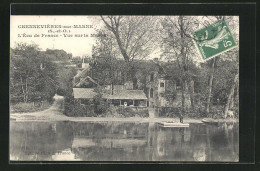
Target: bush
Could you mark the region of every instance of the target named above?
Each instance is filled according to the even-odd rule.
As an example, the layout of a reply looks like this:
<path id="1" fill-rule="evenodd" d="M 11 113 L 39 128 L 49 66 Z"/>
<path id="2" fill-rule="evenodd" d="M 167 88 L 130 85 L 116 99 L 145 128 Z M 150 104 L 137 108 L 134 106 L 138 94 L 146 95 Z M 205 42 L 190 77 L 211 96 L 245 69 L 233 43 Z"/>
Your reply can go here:
<path id="1" fill-rule="evenodd" d="M 128 107 L 126 108 L 117 108 L 116 110 L 119 115 L 119 116 L 124 117 L 132 117 L 136 116 L 143 117 L 149 117 L 149 114 L 148 109 L 144 108 L 146 109 L 142 109 L 138 108 L 138 109 Z"/>
<path id="2" fill-rule="evenodd" d="M 163 107 L 159 109 L 159 117 L 165 117 L 170 118 L 179 117 L 182 111 L 182 108 L 180 107 Z M 183 117 L 196 118 L 205 117 L 206 115 L 203 109 L 202 111 L 200 108 L 196 108 L 196 109 L 188 111 L 187 111 L 181 115 L 183 115 Z"/>
<path id="3" fill-rule="evenodd" d="M 162 107 L 160 108 L 159 109 L 159 117 L 171 117 L 169 118 L 175 117 L 179 117 L 179 115 L 181 111 L 181 109 L 176 107 Z"/>
<path id="4" fill-rule="evenodd" d="M 95 112 L 99 114 L 102 114 L 106 112 L 107 110 L 107 105 L 105 104 L 100 104 L 96 106 L 96 108 Z"/>
<path id="5" fill-rule="evenodd" d="M 85 108 L 84 110 L 83 106 L 79 105 L 75 106 L 74 106 L 71 114 L 74 116 L 84 116 L 85 114 Z"/>
<path id="6" fill-rule="evenodd" d="M 67 104 L 65 107 L 65 114 L 66 116 L 77 117 L 90 117 L 97 116 L 97 115 L 94 111 L 94 106 L 92 105 L 86 105 L 74 104 L 76 105 L 72 104 Z"/>

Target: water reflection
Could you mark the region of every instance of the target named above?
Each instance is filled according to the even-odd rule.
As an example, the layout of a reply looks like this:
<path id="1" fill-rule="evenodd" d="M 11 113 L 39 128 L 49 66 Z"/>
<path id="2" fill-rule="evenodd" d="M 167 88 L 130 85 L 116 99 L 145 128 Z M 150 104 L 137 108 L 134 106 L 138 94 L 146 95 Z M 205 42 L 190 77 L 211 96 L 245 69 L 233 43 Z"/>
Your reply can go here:
<path id="1" fill-rule="evenodd" d="M 76 160 L 89 161 L 238 161 L 238 124 L 229 124 L 225 123 L 219 126 L 199 124 L 190 124 L 190 128 L 165 128 L 161 127 L 155 123 L 133 123 L 111 122 L 102 123 L 82 122 L 11 122 L 10 131 L 10 160 L 33 161 L 72 161 Z"/>

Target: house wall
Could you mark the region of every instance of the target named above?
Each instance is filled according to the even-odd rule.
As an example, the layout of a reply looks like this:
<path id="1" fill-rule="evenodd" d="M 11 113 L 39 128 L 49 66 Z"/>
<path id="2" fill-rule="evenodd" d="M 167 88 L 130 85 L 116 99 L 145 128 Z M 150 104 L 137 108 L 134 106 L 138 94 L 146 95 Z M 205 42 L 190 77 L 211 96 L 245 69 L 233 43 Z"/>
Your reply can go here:
<path id="1" fill-rule="evenodd" d="M 155 79 L 151 80 L 151 73 L 147 75 L 146 80 L 146 94 L 149 102 L 149 106 L 152 107 L 166 107 L 174 106 L 173 98 L 169 100 L 162 96 L 162 94 L 176 90 L 176 85 L 175 81 L 171 80 L 165 80 L 163 77 L 162 79 L 158 73 L 159 72 L 153 72 L 154 76 L 154 78 Z M 153 89 L 153 97 L 151 97 L 151 89 Z M 160 85 L 163 84 L 163 86 Z"/>
<path id="2" fill-rule="evenodd" d="M 82 68 L 87 69 L 85 68 L 90 68 L 90 67 L 89 63 L 82 63 Z"/>
<path id="3" fill-rule="evenodd" d="M 166 80 L 165 80 L 161 78 L 159 78 L 158 81 L 158 93 L 164 93 L 165 92 L 166 84 L 167 83 Z M 163 88 L 162 86 L 163 84 Z"/>
<path id="4" fill-rule="evenodd" d="M 159 76 L 158 72 L 151 72 L 151 73 L 147 75 L 146 80 L 146 84 L 147 92 L 146 90 L 147 95 L 146 93 L 149 102 L 149 106 L 151 107 L 155 107 L 159 105 L 158 96 L 158 87 L 159 81 L 158 83 Z M 152 98 L 151 94 L 153 88 L 153 96 Z M 153 74 L 153 79 L 151 78 L 151 74 Z"/>

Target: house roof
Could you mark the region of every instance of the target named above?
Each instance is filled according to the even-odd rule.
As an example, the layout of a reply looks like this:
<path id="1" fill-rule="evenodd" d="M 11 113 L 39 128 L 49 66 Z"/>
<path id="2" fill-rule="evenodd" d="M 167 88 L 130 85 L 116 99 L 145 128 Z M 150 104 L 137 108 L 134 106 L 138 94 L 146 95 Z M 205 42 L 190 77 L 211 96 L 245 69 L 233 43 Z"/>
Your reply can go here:
<path id="1" fill-rule="evenodd" d="M 94 98 L 94 96 L 98 93 L 94 92 L 94 89 L 92 88 L 73 88 L 73 90 L 74 98 L 79 99 L 90 99 Z"/>
<path id="2" fill-rule="evenodd" d="M 99 85 L 95 80 L 88 76 L 87 76 L 84 78 L 79 80 L 79 82 L 75 83 L 74 82 L 74 87 L 80 87 L 88 80 L 97 85 Z"/>
<path id="3" fill-rule="evenodd" d="M 84 69 L 78 72 L 74 77 L 79 77 L 83 78 L 89 75 L 88 74 L 88 73 L 90 69 L 88 68 L 84 68 Z"/>
<path id="4" fill-rule="evenodd" d="M 110 99 L 134 99 L 132 100 L 137 99 L 141 99 L 139 100 L 147 99 L 146 95 L 144 94 L 143 90 L 124 90 L 122 91 L 116 92 L 112 95 L 104 95 L 105 98 Z"/>

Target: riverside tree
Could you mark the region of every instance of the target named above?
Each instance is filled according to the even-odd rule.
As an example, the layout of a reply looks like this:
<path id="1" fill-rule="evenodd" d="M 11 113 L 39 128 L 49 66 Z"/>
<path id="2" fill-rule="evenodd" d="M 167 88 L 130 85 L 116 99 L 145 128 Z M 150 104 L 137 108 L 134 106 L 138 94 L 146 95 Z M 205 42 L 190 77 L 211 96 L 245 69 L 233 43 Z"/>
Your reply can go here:
<path id="1" fill-rule="evenodd" d="M 176 60 L 178 65 L 179 71 L 180 71 L 179 78 L 181 84 L 182 102 L 182 112 L 185 112 L 185 92 L 189 91 L 191 102 L 191 106 L 194 110 L 194 83 L 193 78 L 195 75 L 191 72 L 190 72 L 189 68 L 193 63 L 193 62 L 196 57 L 194 54 L 195 50 L 194 45 L 193 47 L 192 37 L 188 35 L 192 33 L 199 24 L 198 20 L 194 17 L 175 16 L 163 17 L 161 24 L 162 26 L 162 48 L 163 52 L 162 56 L 171 61 Z"/>
<path id="2" fill-rule="evenodd" d="M 224 53 L 223 53 L 212 59 L 208 61 L 207 62 L 207 66 L 208 64 L 210 68 L 209 75 L 209 80 L 207 89 L 206 102 L 205 111 L 208 115 L 210 112 L 210 107 L 212 103 L 213 91 L 213 85 L 214 75 L 219 59 L 222 58 L 225 60 L 231 60 L 236 63 L 237 68 L 238 70 L 238 50 L 231 50 L 230 52 Z M 238 17 L 232 16 L 212 16 L 210 17 L 205 17 L 207 22 L 209 23 L 210 19 L 212 21 L 225 20 L 231 31 L 234 37 L 236 44 L 238 44 L 238 37 L 239 35 L 238 30 L 239 26 Z M 224 115 L 226 118 L 226 114 L 228 109 L 227 106 L 224 110 Z M 229 100 L 227 100 L 226 104 L 229 106 Z M 230 84 L 236 84 L 236 81 L 233 81 L 235 82 Z"/>
<path id="3" fill-rule="evenodd" d="M 176 60 L 178 64 L 180 72 L 180 79 L 182 90 L 182 108 L 184 112 L 184 100 L 185 102 L 184 92 L 186 89 L 189 91 L 191 99 L 191 107 L 194 108 L 194 100 L 193 93 L 194 95 L 193 84 L 193 79 L 199 76 L 189 71 L 192 64 L 197 62 L 200 63 L 202 62 L 199 57 L 194 46 L 193 41 L 192 33 L 200 27 L 204 27 L 218 20 L 224 19 L 229 26 L 232 33 L 237 43 L 238 43 L 238 18 L 233 16 L 224 16 L 226 17 L 218 16 L 169 16 L 164 18 L 161 23 L 163 28 L 162 31 L 162 38 L 163 42 L 162 45 L 163 53 L 163 57 L 172 60 Z M 205 98 L 205 112 L 209 113 L 212 100 L 213 93 L 214 75 L 219 58 L 223 58 L 229 53 L 224 53 L 206 62 L 207 68 L 204 73 L 209 76 L 204 79 L 208 79 L 208 83 L 204 88 L 206 90 L 200 91 Z M 199 80 L 202 84 L 203 80 Z"/>
<path id="4" fill-rule="evenodd" d="M 56 78 L 56 69 L 55 65 L 50 62 L 46 57 L 44 53 L 40 51 L 37 45 L 30 45 L 23 43 L 18 43 L 14 49 L 11 49 L 10 62 L 10 90 L 11 100 L 16 101 L 24 101 L 22 102 L 34 101 L 38 99 L 45 100 L 51 100 L 55 93 L 56 85 L 55 76 Z"/>
<path id="5" fill-rule="evenodd" d="M 113 37 L 117 44 L 118 49 L 120 53 L 123 57 L 128 67 L 128 70 L 132 78 L 133 84 L 133 88 L 137 90 L 136 66 L 132 63 L 136 59 L 143 59 L 147 57 L 152 53 L 155 48 L 156 44 L 154 41 L 156 38 L 155 30 L 157 22 L 156 17 L 148 16 L 100 16 L 104 24 L 106 29 L 111 33 L 112 33 Z"/>
<path id="6" fill-rule="evenodd" d="M 92 50 L 92 55 L 95 61 L 94 66 L 95 64 L 95 72 L 101 73 L 105 71 L 103 70 L 109 69 L 109 75 L 105 74 L 99 74 L 99 78 L 98 79 L 100 84 L 108 83 L 112 85 L 112 93 L 113 95 L 114 81 L 114 62 L 113 62 L 117 52 L 115 47 L 118 46 L 115 44 L 117 43 L 113 41 L 113 38 L 111 34 L 105 30 L 100 30 L 98 31 L 100 35 L 106 35 L 97 37 L 97 39 L 95 45 L 93 45 Z"/>

